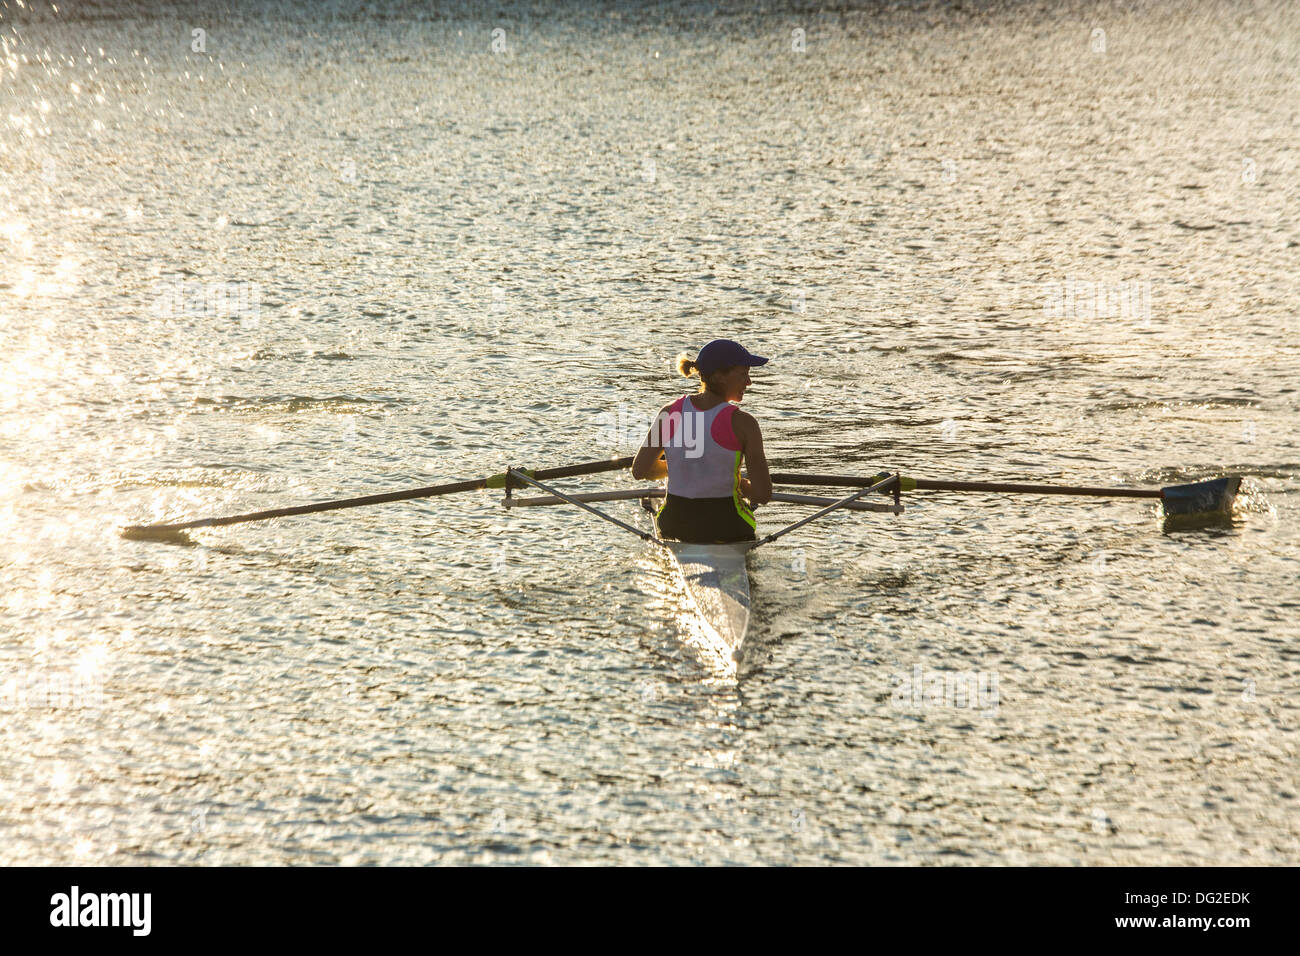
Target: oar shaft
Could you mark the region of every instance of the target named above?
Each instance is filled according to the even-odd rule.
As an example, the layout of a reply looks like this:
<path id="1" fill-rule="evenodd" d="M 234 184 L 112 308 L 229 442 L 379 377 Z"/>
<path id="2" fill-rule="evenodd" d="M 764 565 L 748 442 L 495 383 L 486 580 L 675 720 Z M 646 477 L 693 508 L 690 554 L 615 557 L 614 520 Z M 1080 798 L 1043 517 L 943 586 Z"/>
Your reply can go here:
<path id="1" fill-rule="evenodd" d="M 488 479 L 483 478 L 393 492 L 370 495 L 214 518 L 199 519 L 186 522 L 133 526 L 124 530 L 133 533 L 175 531 L 232 524 L 379 504 L 488 488 Z M 631 466 L 632 458 L 620 458 L 538 470 L 535 476 L 545 479 L 552 479 L 617 470 Z M 514 487 L 524 487 L 523 483 L 516 482 Z"/>
<path id="2" fill-rule="evenodd" d="M 1018 494 L 1046 494 L 1106 497 L 1161 498 L 1161 489 L 1143 489 L 1078 486 L 1063 486 L 1032 484 L 988 482 L 950 481 L 917 479 L 917 489 L 924 490 L 976 491 Z"/>
<path id="3" fill-rule="evenodd" d="M 471 480 L 394 492 L 327 501 L 310 504 L 214 518 L 199 519 L 186 522 L 137 526 L 129 530 L 182 530 L 231 524 L 356 507 L 479 489 L 486 487 L 486 479 Z"/>
<path id="4" fill-rule="evenodd" d="M 954 481 L 915 479 L 915 486 L 918 490 L 975 491 L 1018 494 L 1049 494 L 1106 497 L 1162 498 L 1162 490 L 1155 489 L 1111 488 L 992 482 Z M 860 487 L 874 480 L 874 477 L 789 473 L 771 473 L 771 480 L 776 484 L 807 486 Z"/>

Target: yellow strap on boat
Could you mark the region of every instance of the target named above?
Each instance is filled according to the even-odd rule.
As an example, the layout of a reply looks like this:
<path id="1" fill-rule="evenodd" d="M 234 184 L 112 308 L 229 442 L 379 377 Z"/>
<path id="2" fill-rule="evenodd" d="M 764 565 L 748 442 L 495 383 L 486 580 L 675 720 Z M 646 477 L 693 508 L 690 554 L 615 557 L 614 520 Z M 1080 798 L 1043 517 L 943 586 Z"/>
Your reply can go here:
<path id="1" fill-rule="evenodd" d="M 916 479 L 909 478 L 900 475 L 899 486 L 901 491 L 912 491 L 916 490 Z M 884 480 L 892 476 L 891 472 L 884 471 L 875 475 L 872 483 L 876 483 Z M 884 493 L 893 493 L 891 489 Z"/>
<path id="2" fill-rule="evenodd" d="M 485 479 L 485 487 L 491 489 L 505 488 L 507 480 L 507 473 L 503 472 L 492 476 Z M 531 477 L 536 477 L 536 470 L 520 469 L 513 469 Z"/>
<path id="3" fill-rule="evenodd" d="M 735 454 L 735 461 L 732 498 L 738 514 L 748 525 L 756 530 L 756 520 L 752 511 L 741 495 L 740 489 L 742 452 L 738 450 Z"/>

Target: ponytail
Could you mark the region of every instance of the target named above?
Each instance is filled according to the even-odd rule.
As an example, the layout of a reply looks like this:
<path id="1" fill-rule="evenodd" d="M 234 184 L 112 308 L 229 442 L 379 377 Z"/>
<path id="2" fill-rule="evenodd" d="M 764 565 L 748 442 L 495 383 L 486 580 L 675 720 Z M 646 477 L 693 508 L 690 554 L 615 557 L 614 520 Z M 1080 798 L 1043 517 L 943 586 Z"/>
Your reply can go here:
<path id="1" fill-rule="evenodd" d="M 701 374 L 696 361 L 689 358 L 686 354 L 682 352 L 677 359 L 677 369 L 681 375 L 687 377 L 696 376 L 701 379 L 699 392 L 711 391 L 721 395 L 720 389 L 712 385 L 710 381 L 716 374 L 729 372 L 734 365 L 712 371 L 708 378 Z"/>

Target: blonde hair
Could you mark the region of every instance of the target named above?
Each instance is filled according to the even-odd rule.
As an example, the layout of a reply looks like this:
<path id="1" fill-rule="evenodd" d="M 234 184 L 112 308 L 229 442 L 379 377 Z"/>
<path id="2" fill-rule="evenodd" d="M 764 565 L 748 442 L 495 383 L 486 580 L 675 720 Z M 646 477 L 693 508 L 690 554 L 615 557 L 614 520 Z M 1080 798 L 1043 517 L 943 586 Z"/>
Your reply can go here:
<path id="1" fill-rule="evenodd" d="M 679 373 L 685 377 L 697 376 L 701 379 L 700 392 L 717 390 L 712 389 L 709 380 L 702 375 L 696 362 L 683 352 L 677 357 L 676 366 Z M 709 379 L 718 374 L 728 372 L 733 366 L 717 369 L 709 375 Z"/>

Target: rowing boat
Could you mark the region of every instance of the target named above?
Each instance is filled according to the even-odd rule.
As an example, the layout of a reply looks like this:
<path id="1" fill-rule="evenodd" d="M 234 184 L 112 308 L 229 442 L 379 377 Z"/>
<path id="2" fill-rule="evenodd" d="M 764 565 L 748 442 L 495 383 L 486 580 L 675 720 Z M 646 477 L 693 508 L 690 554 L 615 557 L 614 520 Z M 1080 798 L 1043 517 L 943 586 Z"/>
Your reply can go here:
<path id="1" fill-rule="evenodd" d="M 656 521 L 654 536 L 643 535 L 666 551 L 678 572 L 679 579 L 694 611 L 694 615 L 722 656 L 734 662 L 741 661 L 751 611 L 751 599 L 747 560 L 748 553 L 761 542 L 755 541 L 728 543 L 690 543 L 663 538 Z M 508 494 L 501 501 L 505 508 L 570 504 L 590 508 L 590 503 L 639 499 L 645 511 L 655 512 L 652 502 L 665 496 L 662 487 L 518 498 Z M 902 513 L 902 506 L 854 500 L 843 502 L 824 497 L 777 492 L 771 497 L 774 502 L 826 506 L 862 511 Z"/>
<path id="2" fill-rule="evenodd" d="M 815 513 L 756 540 L 729 544 L 691 544 L 668 540 L 591 506 L 591 502 L 661 498 L 664 489 L 637 489 L 567 494 L 542 481 L 627 469 L 632 463 L 631 457 L 530 471 L 509 468 L 497 475 L 425 487 L 226 516 L 127 527 L 121 532 L 126 538 L 191 543 L 185 531 L 485 489 L 505 489 L 504 506 L 574 505 L 665 549 L 671 555 L 700 623 L 723 645 L 733 661 L 740 660 L 748 627 L 751 603 L 747 562 L 748 553 L 839 509 L 902 514 L 901 491 L 922 490 L 991 493 L 1132 497 L 1160 500 L 1167 526 L 1185 527 L 1230 520 L 1241 477 L 1230 476 L 1156 489 L 1079 487 L 1035 484 L 914 479 L 884 472 L 870 476 L 772 474 L 773 483 L 801 486 L 850 487 L 860 489 L 840 499 L 780 492 L 773 493 L 771 501 L 821 506 Z M 531 486 L 548 493 L 545 497 L 521 498 L 512 496 L 512 490 Z M 892 494 L 892 505 L 860 500 L 872 493 Z"/>

